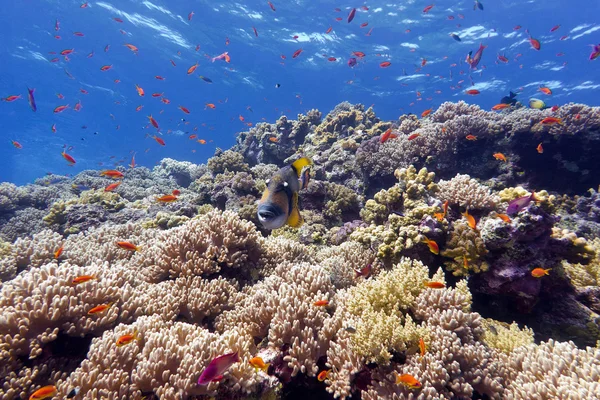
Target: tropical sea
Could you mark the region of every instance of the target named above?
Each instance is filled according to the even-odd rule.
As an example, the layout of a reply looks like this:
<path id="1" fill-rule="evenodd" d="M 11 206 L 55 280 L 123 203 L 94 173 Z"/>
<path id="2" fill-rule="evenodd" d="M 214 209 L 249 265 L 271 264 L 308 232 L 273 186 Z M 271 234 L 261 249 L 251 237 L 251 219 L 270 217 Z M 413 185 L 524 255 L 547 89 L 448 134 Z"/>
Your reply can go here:
<path id="1" fill-rule="evenodd" d="M 338 3 L 327 1 L 262 1 L 258 2 L 22 0 L 3 4 L 0 88 L 0 399 L 264 399 L 478 399 L 600 399 L 600 126 L 599 87 L 600 30 L 598 2 L 486 0 Z"/>
<path id="2" fill-rule="evenodd" d="M 213 154 L 216 147 L 229 148 L 234 142 L 236 133 L 248 129 L 247 123 L 272 122 L 282 115 L 293 117 L 314 108 L 326 112 L 342 101 L 372 105 L 382 119 L 391 120 L 406 112 L 418 114 L 445 101 L 465 100 L 488 109 L 513 90 L 524 104 L 532 97 L 543 98 L 550 106 L 574 102 L 597 105 L 598 71 L 589 57 L 593 44 L 599 43 L 596 17 L 600 6 L 594 1 L 574 5 L 561 0 L 519 2 L 514 1 L 482 2 L 483 10 L 473 9 L 474 1 L 438 2 L 425 14 L 426 2 L 380 3 L 346 4 L 325 1 L 276 3 L 274 12 L 266 2 L 153 2 L 147 1 L 91 2 L 83 9 L 78 1 L 7 2 L 0 17 L 3 23 L 1 96 L 22 95 L 15 103 L 2 103 L 0 109 L 5 145 L 0 147 L 1 180 L 24 184 L 49 172 L 72 175 L 82 170 L 113 165 L 115 160 L 127 165 L 135 152 L 138 165 L 154 166 L 163 156 L 200 163 Z M 475 52 L 481 42 L 486 47 L 478 69 L 470 71 L 464 60 L 469 51 Z M 167 146 L 162 147 L 145 135 L 157 133 L 148 123 L 148 115 L 156 117 Z M 27 87 L 34 88 L 38 111 L 33 113 L 27 103 Z M 66 145 L 78 163 L 71 168 L 60 155 Z M 346 63 L 356 50 L 366 54 L 352 69 Z M 526 29 L 541 43 L 541 51 L 532 49 Z M 208 60 L 227 51 L 232 62 Z M 204 146 L 187 138 L 193 133 L 208 141 Z M 541 85 L 553 89 L 550 98 L 537 91 Z M 165 104 L 150 94 L 161 93 L 172 103 Z M 356 18 L 348 24 L 348 12 L 356 6 Z M 54 115 L 55 107 L 68 104 L 71 108 Z M 476 97 L 464 93 L 470 87 L 481 91 Z M 66 49 L 75 49 L 66 59 L 58 53 Z M 135 84 L 146 90 L 143 99 L 137 94 Z M 23 149 L 11 147 L 11 139 L 22 143 Z M 389 68 L 378 67 L 383 60 L 393 63 Z M 197 70 L 190 75 L 185 72 L 198 62 Z M 189 116 L 177 108 L 181 105 L 191 110 Z M 140 51 L 132 52 L 125 44 L 134 44 Z M 508 63 L 498 62 L 498 54 L 506 56 Z M 216 104 L 216 109 L 205 109 L 206 102 Z M 449 36 L 452 32 L 460 36 L 461 43 Z M 291 54 L 302 48 L 301 55 L 293 59 Z M 212 84 L 199 79 L 199 74 L 212 80 Z M 73 108 L 79 100 L 82 107 L 78 113 Z M 107 64 L 113 67 L 106 72 L 99 69 Z"/>

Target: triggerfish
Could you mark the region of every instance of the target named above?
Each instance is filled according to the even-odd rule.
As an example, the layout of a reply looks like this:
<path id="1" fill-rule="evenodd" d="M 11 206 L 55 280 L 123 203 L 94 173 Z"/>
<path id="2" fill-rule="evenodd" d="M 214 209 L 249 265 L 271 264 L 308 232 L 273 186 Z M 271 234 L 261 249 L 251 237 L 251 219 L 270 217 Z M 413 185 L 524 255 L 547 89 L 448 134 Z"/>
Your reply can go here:
<path id="1" fill-rule="evenodd" d="M 309 180 L 309 171 L 308 167 L 303 173 L 304 168 L 312 165 L 312 161 L 306 157 L 302 157 L 294 162 L 292 165 L 281 168 L 272 178 L 266 181 L 267 187 L 263 194 L 258 206 L 258 218 L 265 229 L 276 229 L 281 227 L 286 224 L 296 228 L 302 225 L 303 220 L 300 214 L 298 206 L 298 192 L 307 187 Z"/>
<path id="2" fill-rule="evenodd" d="M 240 359 L 237 351 L 233 353 L 228 353 L 214 358 L 204 370 L 200 376 L 197 383 L 203 386 L 207 385 L 213 381 L 217 381 L 223 378 L 223 373 L 232 365 L 240 361 Z"/>

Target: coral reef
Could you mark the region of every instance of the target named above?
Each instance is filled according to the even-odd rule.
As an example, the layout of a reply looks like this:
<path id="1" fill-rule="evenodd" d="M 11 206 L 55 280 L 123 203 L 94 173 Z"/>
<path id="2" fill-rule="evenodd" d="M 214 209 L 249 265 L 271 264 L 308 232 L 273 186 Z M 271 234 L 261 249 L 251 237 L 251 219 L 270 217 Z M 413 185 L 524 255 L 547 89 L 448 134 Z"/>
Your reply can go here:
<path id="1" fill-rule="evenodd" d="M 0 398 L 25 399 L 41 386 L 53 384 L 62 399 L 77 386 L 83 399 L 204 398 L 268 399 L 328 395 L 343 399 L 489 398 L 493 399 L 600 398 L 600 321 L 600 196 L 591 186 L 600 172 L 593 149 L 599 147 L 600 109 L 576 104 L 562 105 L 553 114 L 565 122 L 547 127 L 539 122 L 552 111 L 516 108 L 496 113 L 463 102 L 443 104 L 426 119 L 407 114 L 394 121 L 380 121 L 373 109 L 344 102 L 326 115 L 313 109 L 293 120 L 285 116 L 238 134 L 234 148 L 216 151 L 204 166 L 166 158 L 152 169 L 115 167 L 123 176 L 117 189 L 106 191 L 106 186 L 117 181 L 90 169 L 71 177 L 51 175 L 23 187 L 0 183 Z M 303 155 L 313 159 L 309 186 L 298 194 L 305 225 L 268 231 L 256 219 L 256 203 L 274 172 Z M 219 379 L 200 386 L 196 380 L 214 358 L 234 351 L 241 357 Z M 399 375 L 420 381 L 419 389 L 395 383 Z M 256 369 L 249 361 L 259 355 L 269 367 Z M 529 154 L 542 139 L 545 151 L 536 158 Z M 517 212 L 504 215 L 517 198 L 521 204 Z M 493 159 L 493 152 L 504 152 L 508 162 Z M 166 193 L 176 197 L 172 203 L 157 200 Z M 380 136 L 389 129 L 396 135 L 384 140 Z"/>

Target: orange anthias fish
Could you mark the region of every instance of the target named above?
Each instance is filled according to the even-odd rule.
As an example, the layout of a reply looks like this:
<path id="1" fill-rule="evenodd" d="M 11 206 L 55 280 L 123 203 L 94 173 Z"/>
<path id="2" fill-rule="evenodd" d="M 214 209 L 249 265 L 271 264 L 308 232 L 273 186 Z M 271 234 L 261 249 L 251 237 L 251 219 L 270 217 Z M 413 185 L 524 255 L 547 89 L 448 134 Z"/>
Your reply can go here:
<path id="1" fill-rule="evenodd" d="M 437 243 L 433 240 L 431 240 L 425 237 L 425 238 L 423 241 L 423 243 L 427 244 L 429 248 L 430 251 L 434 254 L 438 255 L 439 253 L 439 247 Z"/>
<path id="2" fill-rule="evenodd" d="M 54 253 L 54 257 L 55 259 L 59 259 L 59 258 L 63 252 L 63 246 L 61 246 L 61 247 L 57 249 Z"/>
<path id="3" fill-rule="evenodd" d="M 216 108 L 215 104 L 211 103 L 207 103 L 205 104 L 206 108 L 214 109 Z"/>
<path id="4" fill-rule="evenodd" d="M 398 375 L 397 373 L 396 380 L 396 384 L 401 384 L 412 390 L 419 389 L 422 387 L 422 384 L 413 376 L 409 374 Z"/>
<path id="5" fill-rule="evenodd" d="M 409 141 L 411 141 L 415 139 L 421 135 L 418 133 L 412 133 L 414 134 L 409 135 L 407 139 Z"/>
<path id="6" fill-rule="evenodd" d="M 379 64 L 381 68 L 386 68 L 390 66 L 391 66 L 391 62 L 389 61 L 384 61 Z"/>
<path id="7" fill-rule="evenodd" d="M 21 98 L 21 95 L 11 95 L 4 98 L 2 98 L 2 101 L 8 102 L 12 102 L 16 100 Z"/>
<path id="8" fill-rule="evenodd" d="M 190 114 L 189 108 L 188 110 L 187 108 L 183 106 L 179 106 L 178 108 L 183 112 L 187 114 Z"/>
<path id="9" fill-rule="evenodd" d="M 83 275 L 75 277 L 72 282 L 73 285 L 77 285 L 83 283 L 96 279 L 96 277 L 92 275 Z"/>
<path id="10" fill-rule="evenodd" d="M 545 269 L 541 268 L 536 268 L 531 271 L 531 275 L 536 278 L 540 278 L 546 275 L 549 275 L 549 271 L 553 270 L 552 269 L 552 268 Z"/>
<path id="11" fill-rule="evenodd" d="M 428 109 L 422 112 L 421 117 L 423 118 L 431 114 L 432 110 L 432 108 Z"/>
<path id="12" fill-rule="evenodd" d="M 561 118 L 555 117 L 547 117 L 540 121 L 540 124 L 545 125 L 563 124 L 563 122 Z"/>
<path id="13" fill-rule="evenodd" d="M 107 304 L 103 304 L 96 306 L 89 310 L 87 314 L 90 315 L 92 315 L 103 312 L 104 311 L 111 307 L 113 303 L 109 303 Z"/>
<path id="14" fill-rule="evenodd" d="M 20 149 L 24 148 L 23 147 L 19 142 L 12 140 L 11 141 L 11 142 L 15 148 Z"/>
<path id="15" fill-rule="evenodd" d="M 550 88 L 546 87 L 540 87 L 538 90 L 543 93 L 547 95 L 552 95 L 552 90 Z"/>
<path id="16" fill-rule="evenodd" d="M 135 53 L 139 52 L 138 51 L 138 48 L 135 46 L 131 44 L 125 44 L 123 45 L 129 48 L 129 49 Z"/>
<path id="17" fill-rule="evenodd" d="M 474 217 L 468 213 L 468 210 L 461 214 L 466 218 L 468 224 L 472 229 L 476 229 L 476 221 Z"/>
<path id="18" fill-rule="evenodd" d="M 497 214 L 497 217 L 504 221 L 504 222 L 509 223 L 511 222 L 511 218 L 508 215 L 504 214 Z"/>
<path id="19" fill-rule="evenodd" d="M 425 355 L 426 351 L 426 346 L 424 341 L 423 338 L 420 338 L 419 341 L 419 345 L 420 353 L 422 357 Z"/>
<path id="20" fill-rule="evenodd" d="M 66 153 L 63 151 L 61 154 L 64 159 L 71 165 L 75 164 L 76 162 L 74 158 L 70 155 Z"/>
<path id="21" fill-rule="evenodd" d="M 144 90 L 140 86 L 136 84 L 136 89 L 139 96 L 143 97 L 145 94 Z"/>
<path id="22" fill-rule="evenodd" d="M 104 191 L 107 192 L 111 192 L 115 190 L 122 182 L 123 181 L 117 181 L 119 182 L 112 183 L 105 187 Z"/>
<path id="23" fill-rule="evenodd" d="M 464 93 L 471 95 L 476 95 L 480 94 L 480 91 L 475 89 L 472 89 L 468 90 Z"/>
<path id="24" fill-rule="evenodd" d="M 506 162 L 507 162 L 507 160 L 506 156 L 502 153 L 494 153 L 493 156 L 495 159 L 500 160 Z"/>
<path id="25" fill-rule="evenodd" d="M 477 137 L 474 135 L 470 134 L 465 137 L 468 140 L 473 141 L 477 140 Z"/>
<path id="26" fill-rule="evenodd" d="M 492 110 L 496 111 L 497 110 L 502 110 L 508 108 L 512 107 L 510 106 L 512 105 L 508 104 L 500 103 L 502 104 L 497 104 L 492 107 Z"/>
<path id="27" fill-rule="evenodd" d="M 331 372 L 331 370 L 322 370 L 317 376 L 318 381 L 321 382 L 325 381 L 329 376 Z"/>
<path id="28" fill-rule="evenodd" d="M 125 334 L 121 336 L 117 339 L 116 344 L 117 347 L 121 347 L 131 343 L 135 340 L 139 340 L 137 333 L 137 331 L 133 331 L 135 332 L 131 334 Z"/>
<path id="29" fill-rule="evenodd" d="M 166 145 L 165 141 L 161 138 L 155 135 L 152 137 L 159 145 L 164 146 Z"/>
<path id="30" fill-rule="evenodd" d="M 133 244 L 129 242 L 123 241 L 119 241 L 121 242 L 116 242 L 117 246 L 125 250 L 132 251 L 139 251 L 140 249 L 140 247 Z"/>
<path id="31" fill-rule="evenodd" d="M 176 201 L 178 199 L 176 195 L 171 194 L 169 195 L 164 195 L 160 197 L 156 197 L 156 199 L 158 202 L 167 203 Z"/>
<path id="32" fill-rule="evenodd" d="M 194 72 L 197 68 L 198 67 L 198 63 L 195 64 L 188 68 L 187 73 L 189 75 L 193 73 L 194 73 Z"/>
<path id="33" fill-rule="evenodd" d="M 329 305 L 329 301 L 327 300 L 319 300 L 315 302 L 314 301 L 313 305 L 319 307 L 321 307 Z"/>
<path id="34" fill-rule="evenodd" d="M 52 385 L 48 385 L 41 388 L 35 391 L 29 398 L 29 400 L 41 400 L 50 398 L 55 397 L 58 393 L 56 386 Z"/>
<path id="35" fill-rule="evenodd" d="M 68 105 L 60 105 L 62 106 L 58 106 L 52 111 L 55 113 L 60 113 L 62 112 L 70 106 Z"/>
<path id="36" fill-rule="evenodd" d="M 249 361 L 250 365 L 259 370 L 267 371 L 269 364 L 264 363 L 264 360 L 259 356 L 258 356 L 251 358 Z"/>
<path id="37" fill-rule="evenodd" d="M 356 279 L 362 276 L 366 278 L 370 275 L 371 271 L 371 264 L 368 264 L 368 265 L 360 269 L 354 269 L 355 274 L 354 278 Z"/>
<path id="38" fill-rule="evenodd" d="M 433 281 L 428 281 L 430 282 L 425 282 L 424 285 L 429 288 L 438 289 L 442 289 L 446 287 L 445 283 Z"/>
<path id="39" fill-rule="evenodd" d="M 119 171 L 115 170 L 105 170 L 100 173 L 101 176 L 107 176 L 114 179 L 123 178 L 124 174 Z"/>
<path id="40" fill-rule="evenodd" d="M 540 154 L 544 153 L 543 152 L 543 148 L 542 143 L 541 144 L 540 142 L 536 148 L 537 152 Z"/>
<path id="41" fill-rule="evenodd" d="M 153 117 L 152 115 L 151 115 L 147 117 L 154 128 L 155 127 L 158 131 L 159 127 L 159 126 L 157 122 Z"/>
<path id="42" fill-rule="evenodd" d="M 384 132 L 381 136 L 380 139 L 380 143 L 384 143 L 385 142 L 389 139 L 393 138 L 397 138 L 397 135 L 393 133 L 392 132 L 392 128 L 390 128 Z"/>

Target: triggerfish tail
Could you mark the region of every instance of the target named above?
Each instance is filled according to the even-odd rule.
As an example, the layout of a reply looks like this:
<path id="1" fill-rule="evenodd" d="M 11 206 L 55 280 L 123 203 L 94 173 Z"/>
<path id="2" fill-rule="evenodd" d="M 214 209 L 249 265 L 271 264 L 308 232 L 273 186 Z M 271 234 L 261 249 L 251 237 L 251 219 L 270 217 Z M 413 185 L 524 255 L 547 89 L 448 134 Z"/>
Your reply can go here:
<path id="1" fill-rule="evenodd" d="M 298 192 L 307 186 L 309 181 L 309 170 L 304 168 L 312 165 L 312 161 L 306 157 L 302 157 L 294 162 L 292 165 L 281 168 L 272 178 L 266 181 L 267 187 L 259 203 L 257 215 L 259 220 L 265 229 L 276 229 L 281 227 L 286 224 L 292 227 L 297 228 L 301 226 L 303 222 L 298 205 Z"/>

